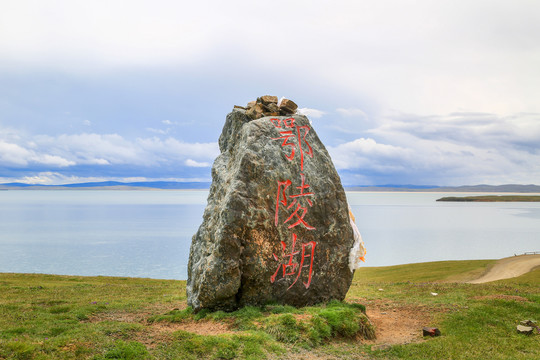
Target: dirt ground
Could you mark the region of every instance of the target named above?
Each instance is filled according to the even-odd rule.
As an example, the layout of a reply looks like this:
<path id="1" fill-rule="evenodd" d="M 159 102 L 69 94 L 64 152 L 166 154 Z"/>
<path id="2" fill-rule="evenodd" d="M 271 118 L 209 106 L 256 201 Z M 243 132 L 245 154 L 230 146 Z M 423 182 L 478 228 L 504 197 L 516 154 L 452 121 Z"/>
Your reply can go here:
<path id="1" fill-rule="evenodd" d="M 406 304 L 408 305 L 394 303 L 387 300 L 361 300 L 360 302 L 366 305 L 366 312 L 371 322 L 375 325 L 377 339 L 370 341 L 366 341 L 377 347 L 383 347 L 389 345 L 405 344 L 423 341 L 422 332 L 423 327 L 428 327 L 432 325 L 434 310 L 425 306 Z"/>

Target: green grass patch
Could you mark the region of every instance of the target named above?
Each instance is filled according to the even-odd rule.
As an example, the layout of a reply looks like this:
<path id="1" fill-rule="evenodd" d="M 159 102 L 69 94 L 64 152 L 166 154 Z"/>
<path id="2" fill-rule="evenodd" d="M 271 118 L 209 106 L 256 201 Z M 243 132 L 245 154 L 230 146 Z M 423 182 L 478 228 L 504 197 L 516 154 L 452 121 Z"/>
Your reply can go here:
<path id="1" fill-rule="evenodd" d="M 111 346 L 103 356 L 95 356 L 95 360 L 110 359 L 140 360 L 150 359 L 150 355 L 148 351 L 144 345 L 138 342 L 134 341 L 127 342 L 119 341 L 112 346 Z"/>
<path id="2" fill-rule="evenodd" d="M 306 348 L 314 347 L 335 338 L 361 338 L 370 339 L 374 338 L 374 329 L 365 314 L 365 307 L 360 304 L 350 304 L 337 301 L 333 301 L 327 304 L 302 308 L 295 308 L 291 306 L 277 305 L 269 305 L 262 307 L 247 306 L 236 311 L 228 313 L 221 311 L 211 312 L 207 310 L 203 310 L 195 314 L 190 307 L 183 310 L 174 310 L 162 315 L 153 316 L 149 318 L 149 322 L 166 322 L 175 323 L 203 321 L 218 321 L 228 323 L 235 331 L 242 331 L 263 332 L 279 343 L 297 345 Z"/>
<path id="3" fill-rule="evenodd" d="M 488 266 L 493 265 L 496 260 L 468 260 L 466 261 L 444 261 L 420 263 L 391 266 L 381 267 L 365 267 L 358 269 L 355 273 L 354 280 L 362 282 L 367 281 L 371 283 L 382 282 L 400 283 L 401 282 L 413 282 L 417 283 L 426 282 L 458 282 L 471 280 L 478 277 L 487 270 Z"/>

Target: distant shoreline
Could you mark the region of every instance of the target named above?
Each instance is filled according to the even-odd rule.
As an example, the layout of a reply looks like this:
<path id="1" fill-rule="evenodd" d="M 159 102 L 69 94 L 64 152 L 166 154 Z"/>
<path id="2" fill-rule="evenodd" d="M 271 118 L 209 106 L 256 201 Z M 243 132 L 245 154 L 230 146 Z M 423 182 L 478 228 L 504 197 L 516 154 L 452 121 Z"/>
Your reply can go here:
<path id="1" fill-rule="evenodd" d="M 540 202 L 540 195 L 485 195 L 483 196 L 476 196 L 454 197 L 444 197 L 436 200 L 436 201 L 449 202 Z"/>
<path id="2" fill-rule="evenodd" d="M 106 182 L 85 183 L 71 184 L 47 185 L 16 183 L 12 183 L 0 184 L 0 190 L 202 190 L 209 191 L 211 182 L 163 182 L 165 181 L 124 183 L 120 182 L 108 181 Z M 508 185 L 481 185 L 450 187 L 434 186 L 396 185 L 366 186 L 344 186 L 345 191 L 350 192 L 412 192 L 416 193 L 420 192 L 433 193 L 499 193 L 530 194 L 540 194 L 540 186 L 533 185 L 506 184 Z"/>

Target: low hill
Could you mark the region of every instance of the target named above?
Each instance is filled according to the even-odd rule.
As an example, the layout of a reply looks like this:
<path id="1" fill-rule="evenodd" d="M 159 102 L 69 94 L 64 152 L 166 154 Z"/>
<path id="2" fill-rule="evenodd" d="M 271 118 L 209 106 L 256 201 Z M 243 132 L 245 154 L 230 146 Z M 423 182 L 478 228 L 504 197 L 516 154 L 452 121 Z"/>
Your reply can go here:
<path id="1" fill-rule="evenodd" d="M 62 189 L 82 189 L 86 190 L 91 189 L 209 189 L 211 183 L 207 182 L 168 182 L 164 181 L 142 182 L 128 182 L 128 183 L 113 181 L 106 181 L 104 182 L 93 182 L 56 185 L 44 185 L 20 183 L 12 183 L 0 184 L 0 189 L 11 190 L 48 190 L 53 189 L 57 190 Z"/>
<path id="2" fill-rule="evenodd" d="M 466 192 L 483 193 L 487 192 L 500 193 L 540 193 L 540 186 L 531 184 L 530 185 L 510 184 L 505 185 L 470 185 L 453 187 L 431 186 L 399 185 L 366 186 L 346 186 L 345 189 L 349 191 L 398 191 L 409 192 L 413 191 L 424 192 Z"/>

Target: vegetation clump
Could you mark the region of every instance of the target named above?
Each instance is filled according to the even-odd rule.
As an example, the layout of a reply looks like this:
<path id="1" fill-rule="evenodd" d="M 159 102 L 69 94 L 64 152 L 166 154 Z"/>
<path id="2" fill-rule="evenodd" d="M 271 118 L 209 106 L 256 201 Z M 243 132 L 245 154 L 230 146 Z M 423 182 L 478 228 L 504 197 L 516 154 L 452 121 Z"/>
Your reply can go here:
<path id="1" fill-rule="evenodd" d="M 340 338 L 354 338 L 375 339 L 375 329 L 365 314 L 365 307 L 360 304 L 350 304 L 337 301 L 333 301 L 327 304 L 301 308 L 295 308 L 291 306 L 273 304 L 261 307 L 247 306 L 236 311 L 228 313 L 221 311 L 211 312 L 204 309 L 195 314 L 191 307 L 181 310 L 174 310 L 162 315 L 153 316 L 149 318 L 149 322 L 166 322 L 177 323 L 199 321 L 224 321 L 230 324 L 231 329 L 238 331 L 246 331 L 263 332 L 269 335 L 276 341 L 280 343 L 301 345 L 308 348 L 320 345 L 331 339 Z"/>

